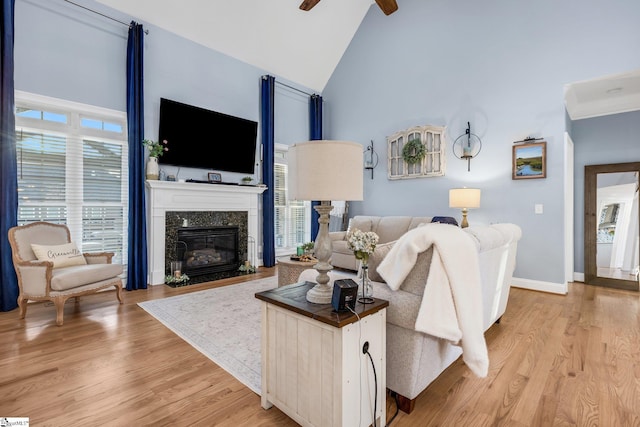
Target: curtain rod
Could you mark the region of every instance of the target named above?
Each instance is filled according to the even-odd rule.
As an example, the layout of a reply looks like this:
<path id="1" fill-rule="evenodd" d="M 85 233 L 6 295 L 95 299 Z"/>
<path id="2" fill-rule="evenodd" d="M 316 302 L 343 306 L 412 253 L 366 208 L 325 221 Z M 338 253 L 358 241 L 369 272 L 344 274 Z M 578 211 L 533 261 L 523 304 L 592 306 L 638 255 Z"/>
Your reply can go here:
<path id="1" fill-rule="evenodd" d="M 313 93 L 309 93 L 302 90 L 289 85 L 275 80 L 275 83 L 296 91 L 309 96 L 316 95 L 318 94 Z"/>
<path id="2" fill-rule="evenodd" d="M 96 14 L 106 18 L 124 25 L 130 28 L 130 24 L 124 22 L 107 15 L 89 8 L 69 0 L 63 0 L 66 2 Z M 144 33 L 148 35 L 149 31 L 144 29 Z"/>

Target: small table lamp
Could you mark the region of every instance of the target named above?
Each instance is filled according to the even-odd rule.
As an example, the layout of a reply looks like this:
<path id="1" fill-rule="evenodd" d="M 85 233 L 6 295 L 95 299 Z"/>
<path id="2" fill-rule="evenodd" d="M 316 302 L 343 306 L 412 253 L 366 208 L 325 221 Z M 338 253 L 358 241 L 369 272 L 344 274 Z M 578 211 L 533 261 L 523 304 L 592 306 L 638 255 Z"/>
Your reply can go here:
<path id="1" fill-rule="evenodd" d="M 461 227 L 464 228 L 468 227 L 467 215 L 468 209 L 476 208 L 480 207 L 481 190 L 479 189 L 465 188 L 449 189 L 449 207 L 454 208 L 462 208 L 462 218 Z"/>
<path id="2" fill-rule="evenodd" d="M 319 273 L 316 279 L 317 285 L 308 292 L 306 297 L 309 302 L 320 304 L 330 304 L 333 290 L 329 282 L 328 271 L 333 269 L 329 261 L 332 251 L 331 241 L 328 234 L 329 214 L 332 209 L 331 200 L 342 200 L 346 201 L 363 200 L 363 146 L 355 142 L 324 140 L 307 141 L 291 145 L 288 152 L 289 172 L 288 186 L 290 200 L 316 200 L 322 203 L 314 208 L 319 214 L 319 230 L 315 243 L 314 252 L 319 262 L 313 266 Z"/>

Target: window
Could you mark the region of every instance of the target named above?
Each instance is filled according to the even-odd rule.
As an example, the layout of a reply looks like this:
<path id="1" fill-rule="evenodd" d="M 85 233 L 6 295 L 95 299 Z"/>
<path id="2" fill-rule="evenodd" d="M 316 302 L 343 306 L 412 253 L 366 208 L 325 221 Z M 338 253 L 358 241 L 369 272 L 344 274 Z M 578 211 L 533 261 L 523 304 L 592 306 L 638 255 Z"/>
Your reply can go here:
<path id="1" fill-rule="evenodd" d="M 113 262 L 126 264 L 127 256 L 128 182 L 128 152 L 125 113 L 24 93 L 16 92 L 16 137 L 18 184 L 18 224 L 41 221 L 65 224 L 69 227 L 73 241 L 78 242 L 83 252 L 115 252 Z"/>
<path id="2" fill-rule="evenodd" d="M 279 144 L 276 144 L 275 151 L 274 177 L 275 187 L 274 191 L 275 205 L 275 240 L 276 254 L 279 255 L 291 254 L 296 252 L 296 247 L 310 240 L 311 203 L 307 201 L 292 201 L 288 199 L 288 188 L 287 181 L 288 173 L 287 156 L 288 146 Z"/>

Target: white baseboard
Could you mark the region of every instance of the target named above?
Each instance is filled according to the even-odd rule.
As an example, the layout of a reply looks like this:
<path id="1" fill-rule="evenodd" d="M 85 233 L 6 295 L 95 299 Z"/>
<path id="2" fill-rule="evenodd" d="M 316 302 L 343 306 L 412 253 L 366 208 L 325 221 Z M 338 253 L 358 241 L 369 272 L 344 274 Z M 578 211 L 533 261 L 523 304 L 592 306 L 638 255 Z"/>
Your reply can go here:
<path id="1" fill-rule="evenodd" d="M 518 278 L 514 277 L 511 282 L 511 286 L 515 287 L 532 290 L 552 293 L 566 295 L 568 291 L 567 283 L 556 283 L 540 281 L 528 279 Z"/>
<path id="2" fill-rule="evenodd" d="M 584 284 L 584 273 L 573 272 L 573 280 L 577 282 L 583 282 Z"/>

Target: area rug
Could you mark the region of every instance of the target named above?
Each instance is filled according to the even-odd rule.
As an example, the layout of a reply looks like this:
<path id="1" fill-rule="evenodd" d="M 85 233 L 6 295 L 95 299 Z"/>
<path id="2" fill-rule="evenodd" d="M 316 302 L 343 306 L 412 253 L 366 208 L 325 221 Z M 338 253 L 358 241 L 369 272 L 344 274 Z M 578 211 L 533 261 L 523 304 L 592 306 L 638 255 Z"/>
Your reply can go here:
<path id="1" fill-rule="evenodd" d="M 161 299 L 142 302 L 137 304 L 195 348 L 256 393 L 260 395 L 261 383 L 261 323 L 260 302 L 254 294 L 277 287 L 277 276 L 272 277 Z"/>

